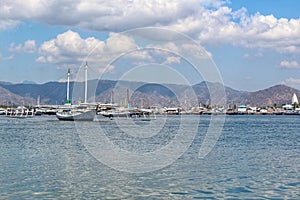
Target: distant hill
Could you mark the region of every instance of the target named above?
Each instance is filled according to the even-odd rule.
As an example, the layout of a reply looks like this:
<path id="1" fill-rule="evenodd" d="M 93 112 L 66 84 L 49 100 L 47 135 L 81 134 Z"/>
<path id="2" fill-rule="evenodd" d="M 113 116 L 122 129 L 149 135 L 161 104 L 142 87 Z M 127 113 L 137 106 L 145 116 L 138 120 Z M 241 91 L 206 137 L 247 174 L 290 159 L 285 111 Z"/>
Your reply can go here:
<path id="1" fill-rule="evenodd" d="M 11 85 L 13 83 L 2 81 L 0 81 L 0 85 Z"/>
<path id="2" fill-rule="evenodd" d="M 221 90 L 223 86 L 219 83 L 214 83 L 204 82 L 200 82 L 202 83 L 193 86 L 193 88 L 198 97 L 198 101 L 203 104 L 211 104 L 210 101 L 210 93 L 208 89 L 208 85 L 210 89 L 211 88 L 212 91 L 217 91 Z M 235 90 L 229 87 L 224 86 L 225 92 L 227 105 L 230 105 L 239 104 L 245 100 L 249 93 L 247 92 Z"/>
<path id="3" fill-rule="evenodd" d="M 33 81 L 26 80 L 21 83 L 23 84 L 37 84 Z"/>
<path id="4" fill-rule="evenodd" d="M 66 93 L 64 91 L 65 89 L 65 85 L 64 83 L 54 82 L 47 82 L 49 83 L 41 84 L 21 84 L 23 83 L 18 84 L 4 85 L 0 85 L 2 87 L 12 93 L 20 96 L 23 97 L 34 99 L 36 103 L 38 97 L 40 97 L 41 101 L 41 103 L 46 104 L 55 104 L 63 100 L 62 96 Z"/>
<path id="5" fill-rule="evenodd" d="M 294 93 L 299 97 L 300 97 L 300 91 L 296 89 L 283 85 L 277 85 L 266 89 L 257 91 L 255 92 L 250 92 L 247 96 L 242 102 L 243 104 L 257 106 L 259 105 L 264 106 L 271 106 L 275 104 L 279 105 L 286 104 L 290 104 L 292 100 L 292 97 Z"/>
<path id="6" fill-rule="evenodd" d="M 162 84 L 123 81 L 120 82 L 108 80 L 89 80 L 89 100 L 106 103 L 112 102 L 112 91 L 114 91 L 114 97 L 115 103 L 126 104 L 127 88 L 134 88 L 134 91 L 129 91 L 131 97 L 130 104 L 134 106 L 141 106 L 146 107 L 154 105 L 165 106 L 178 106 L 178 105 L 190 107 L 201 104 L 204 105 L 216 104 L 219 102 L 211 102 L 210 93 L 216 92 L 217 99 L 223 99 L 217 93 L 223 86 L 219 83 L 202 82 L 191 87 L 184 85 L 168 84 L 160 85 Z M 30 105 L 35 104 L 39 96 L 41 104 L 64 104 L 66 97 L 66 83 L 62 82 L 50 82 L 43 84 L 37 84 L 28 82 L 17 84 L 13 84 L 5 82 L 0 82 L 0 104 Z M 280 105 L 290 103 L 294 92 L 300 98 L 300 91 L 284 85 L 277 85 L 272 87 L 254 92 L 239 91 L 225 86 L 225 91 L 227 99 L 227 105 L 242 104 L 257 106 L 271 106 L 275 104 Z M 83 101 L 83 97 L 84 83 L 78 83 L 70 82 L 70 95 L 73 96 L 73 102 Z M 197 95 L 196 99 L 192 96 L 193 92 Z M 72 91 L 74 87 L 77 91 Z"/>
<path id="7" fill-rule="evenodd" d="M 33 105 L 34 103 L 34 99 L 30 97 L 25 97 L 15 94 L 4 88 L 0 86 L 0 105 L 11 105 L 9 106 L 16 105 Z"/>

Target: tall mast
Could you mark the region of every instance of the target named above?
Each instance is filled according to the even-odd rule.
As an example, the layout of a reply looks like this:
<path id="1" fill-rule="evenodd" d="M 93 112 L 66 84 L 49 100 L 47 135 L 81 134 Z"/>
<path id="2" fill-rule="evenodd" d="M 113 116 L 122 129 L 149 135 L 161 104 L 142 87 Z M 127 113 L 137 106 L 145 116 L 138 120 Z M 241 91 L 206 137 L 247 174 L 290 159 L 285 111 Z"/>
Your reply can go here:
<path id="1" fill-rule="evenodd" d="M 86 61 L 85 70 L 85 92 L 84 103 L 87 103 L 87 73 L 88 65 Z"/>
<path id="2" fill-rule="evenodd" d="M 70 68 L 68 68 L 67 79 L 67 98 L 66 103 L 69 104 L 70 103 L 69 90 L 70 75 Z"/>
<path id="3" fill-rule="evenodd" d="M 111 104 L 114 104 L 114 91 L 112 91 L 111 94 Z"/>
<path id="4" fill-rule="evenodd" d="M 39 108 L 40 104 L 40 96 L 38 96 L 37 101 L 37 105 Z"/>
<path id="5" fill-rule="evenodd" d="M 127 107 L 130 108 L 130 98 L 129 89 L 126 90 L 127 94 Z"/>

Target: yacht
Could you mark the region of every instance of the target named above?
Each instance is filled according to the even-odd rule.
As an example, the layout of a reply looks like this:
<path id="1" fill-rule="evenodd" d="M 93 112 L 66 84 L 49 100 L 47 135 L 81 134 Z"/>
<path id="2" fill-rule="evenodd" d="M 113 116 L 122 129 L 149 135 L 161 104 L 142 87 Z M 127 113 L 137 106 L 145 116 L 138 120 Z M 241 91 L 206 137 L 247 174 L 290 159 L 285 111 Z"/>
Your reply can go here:
<path id="1" fill-rule="evenodd" d="M 85 94 L 84 103 L 79 105 L 73 106 L 75 105 L 71 105 L 71 101 L 69 97 L 69 89 L 70 73 L 70 69 L 68 69 L 67 80 L 67 97 L 65 105 L 57 112 L 56 111 L 56 116 L 59 120 L 70 121 L 93 121 L 96 114 L 96 105 L 87 103 L 87 72 L 88 66 L 86 61 L 85 70 Z"/>
<path id="2" fill-rule="evenodd" d="M 69 121 L 93 121 L 96 114 L 96 110 L 94 106 L 88 105 L 81 105 L 74 107 L 74 106 L 67 108 L 63 108 L 59 111 L 56 113 L 56 117 L 60 120 Z"/>
<path id="3" fill-rule="evenodd" d="M 0 115 L 6 115 L 7 111 L 6 109 L 2 108 L 0 108 Z"/>

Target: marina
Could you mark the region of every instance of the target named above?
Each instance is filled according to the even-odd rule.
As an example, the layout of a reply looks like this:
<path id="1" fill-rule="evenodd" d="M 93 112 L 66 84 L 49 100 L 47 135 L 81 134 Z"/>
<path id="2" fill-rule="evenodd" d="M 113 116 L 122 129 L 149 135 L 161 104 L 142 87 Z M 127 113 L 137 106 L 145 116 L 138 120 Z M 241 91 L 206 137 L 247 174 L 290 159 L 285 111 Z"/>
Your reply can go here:
<path id="1" fill-rule="evenodd" d="M 43 105 L 31 107 L 24 107 L 23 111 L 19 110 L 19 112 L 17 108 L 1 108 L 0 115 L 14 116 L 15 115 L 25 115 L 29 117 L 45 115 L 55 115 L 58 113 L 59 116 L 63 116 L 72 115 L 70 111 L 74 111 L 74 116 L 76 115 L 75 113 L 84 113 L 85 109 L 87 111 L 94 110 L 92 115 L 98 115 L 110 118 L 119 117 L 138 117 L 152 115 L 218 115 L 300 115 L 300 110 L 292 108 L 290 109 L 279 108 L 269 107 L 267 109 L 258 107 L 253 108 L 249 106 L 245 111 L 233 110 L 232 108 L 216 107 L 205 107 L 201 106 L 192 108 L 188 110 L 184 110 L 180 108 L 181 107 L 176 108 L 176 112 L 173 112 L 174 108 L 164 108 L 156 109 L 158 108 L 151 109 L 136 108 L 131 108 L 121 107 L 115 104 L 92 103 L 94 104 L 68 105 Z M 93 119 L 90 116 L 89 119 Z M 79 112 L 75 112 L 76 110 Z"/>
<path id="2" fill-rule="evenodd" d="M 59 120 L 71 120 L 92 121 L 97 114 L 99 119 L 99 117 L 114 118 L 137 118 L 144 119 L 150 117 L 155 118 L 155 115 L 300 115 L 300 105 L 296 94 L 294 93 L 291 100 L 291 103 L 287 103 L 280 106 L 266 106 L 236 105 L 219 106 L 217 105 L 201 105 L 188 108 L 185 106 L 179 105 L 176 107 L 167 107 L 167 105 L 163 107 L 151 106 L 147 108 L 139 107 L 134 107 L 129 104 L 125 107 L 115 103 L 107 103 L 99 102 L 87 103 L 87 89 L 88 85 L 87 76 L 87 64 L 86 62 L 85 73 L 85 83 L 84 102 L 74 105 L 71 103 L 69 91 L 69 82 L 70 70 L 68 70 L 67 89 L 66 99 L 64 105 L 41 105 L 38 103 L 37 105 L 25 107 L 26 106 L 11 107 L 7 106 L 0 108 L 0 115 L 4 115 L 12 117 L 23 116 L 29 117 L 45 115 L 56 115 Z M 130 102 L 130 97 L 127 89 L 127 102 Z"/>

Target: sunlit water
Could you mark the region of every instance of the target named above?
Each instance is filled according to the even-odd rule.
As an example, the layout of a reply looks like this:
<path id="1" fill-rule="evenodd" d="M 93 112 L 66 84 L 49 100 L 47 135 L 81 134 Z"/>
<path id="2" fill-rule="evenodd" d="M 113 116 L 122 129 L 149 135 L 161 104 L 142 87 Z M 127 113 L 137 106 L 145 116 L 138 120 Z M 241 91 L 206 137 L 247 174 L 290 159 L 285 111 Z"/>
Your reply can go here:
<path id="1" fill-rule="evenodd" d="M 193 142 L 185 153 L 171 165 L 157 171 L 136 174 L 117 171 L 101 163 L 90 154 L 82 143 L 73 122 L 65 122 L 59 121 L 54 117 L 37 117 L 30 119 L 11 119 L 0 116 L 0 199 L 225 199 L 300 199 L 300 181 L 299 177 L 300 157 L 300 116 L 227 116 L 222 133 L 213 150 L 203 160 L 197 157 L 210 120 L 210 116 L 201 116 L 198 132 Z M 176 128 L 180 122 L 178 115 L 167 118 L 167 123 L 161 133 L 148 139 L 134 140 L 132 136 L 122 133 L 114 121 L 106 122 L 81 122 L 91 127 L 101 125 L 107 132 L 107 137 L 117 145 L 129 151 L 151 151 L 166 144 L 176 136 Z M 188 116 L 192 118 L 200 116 Z"/>

